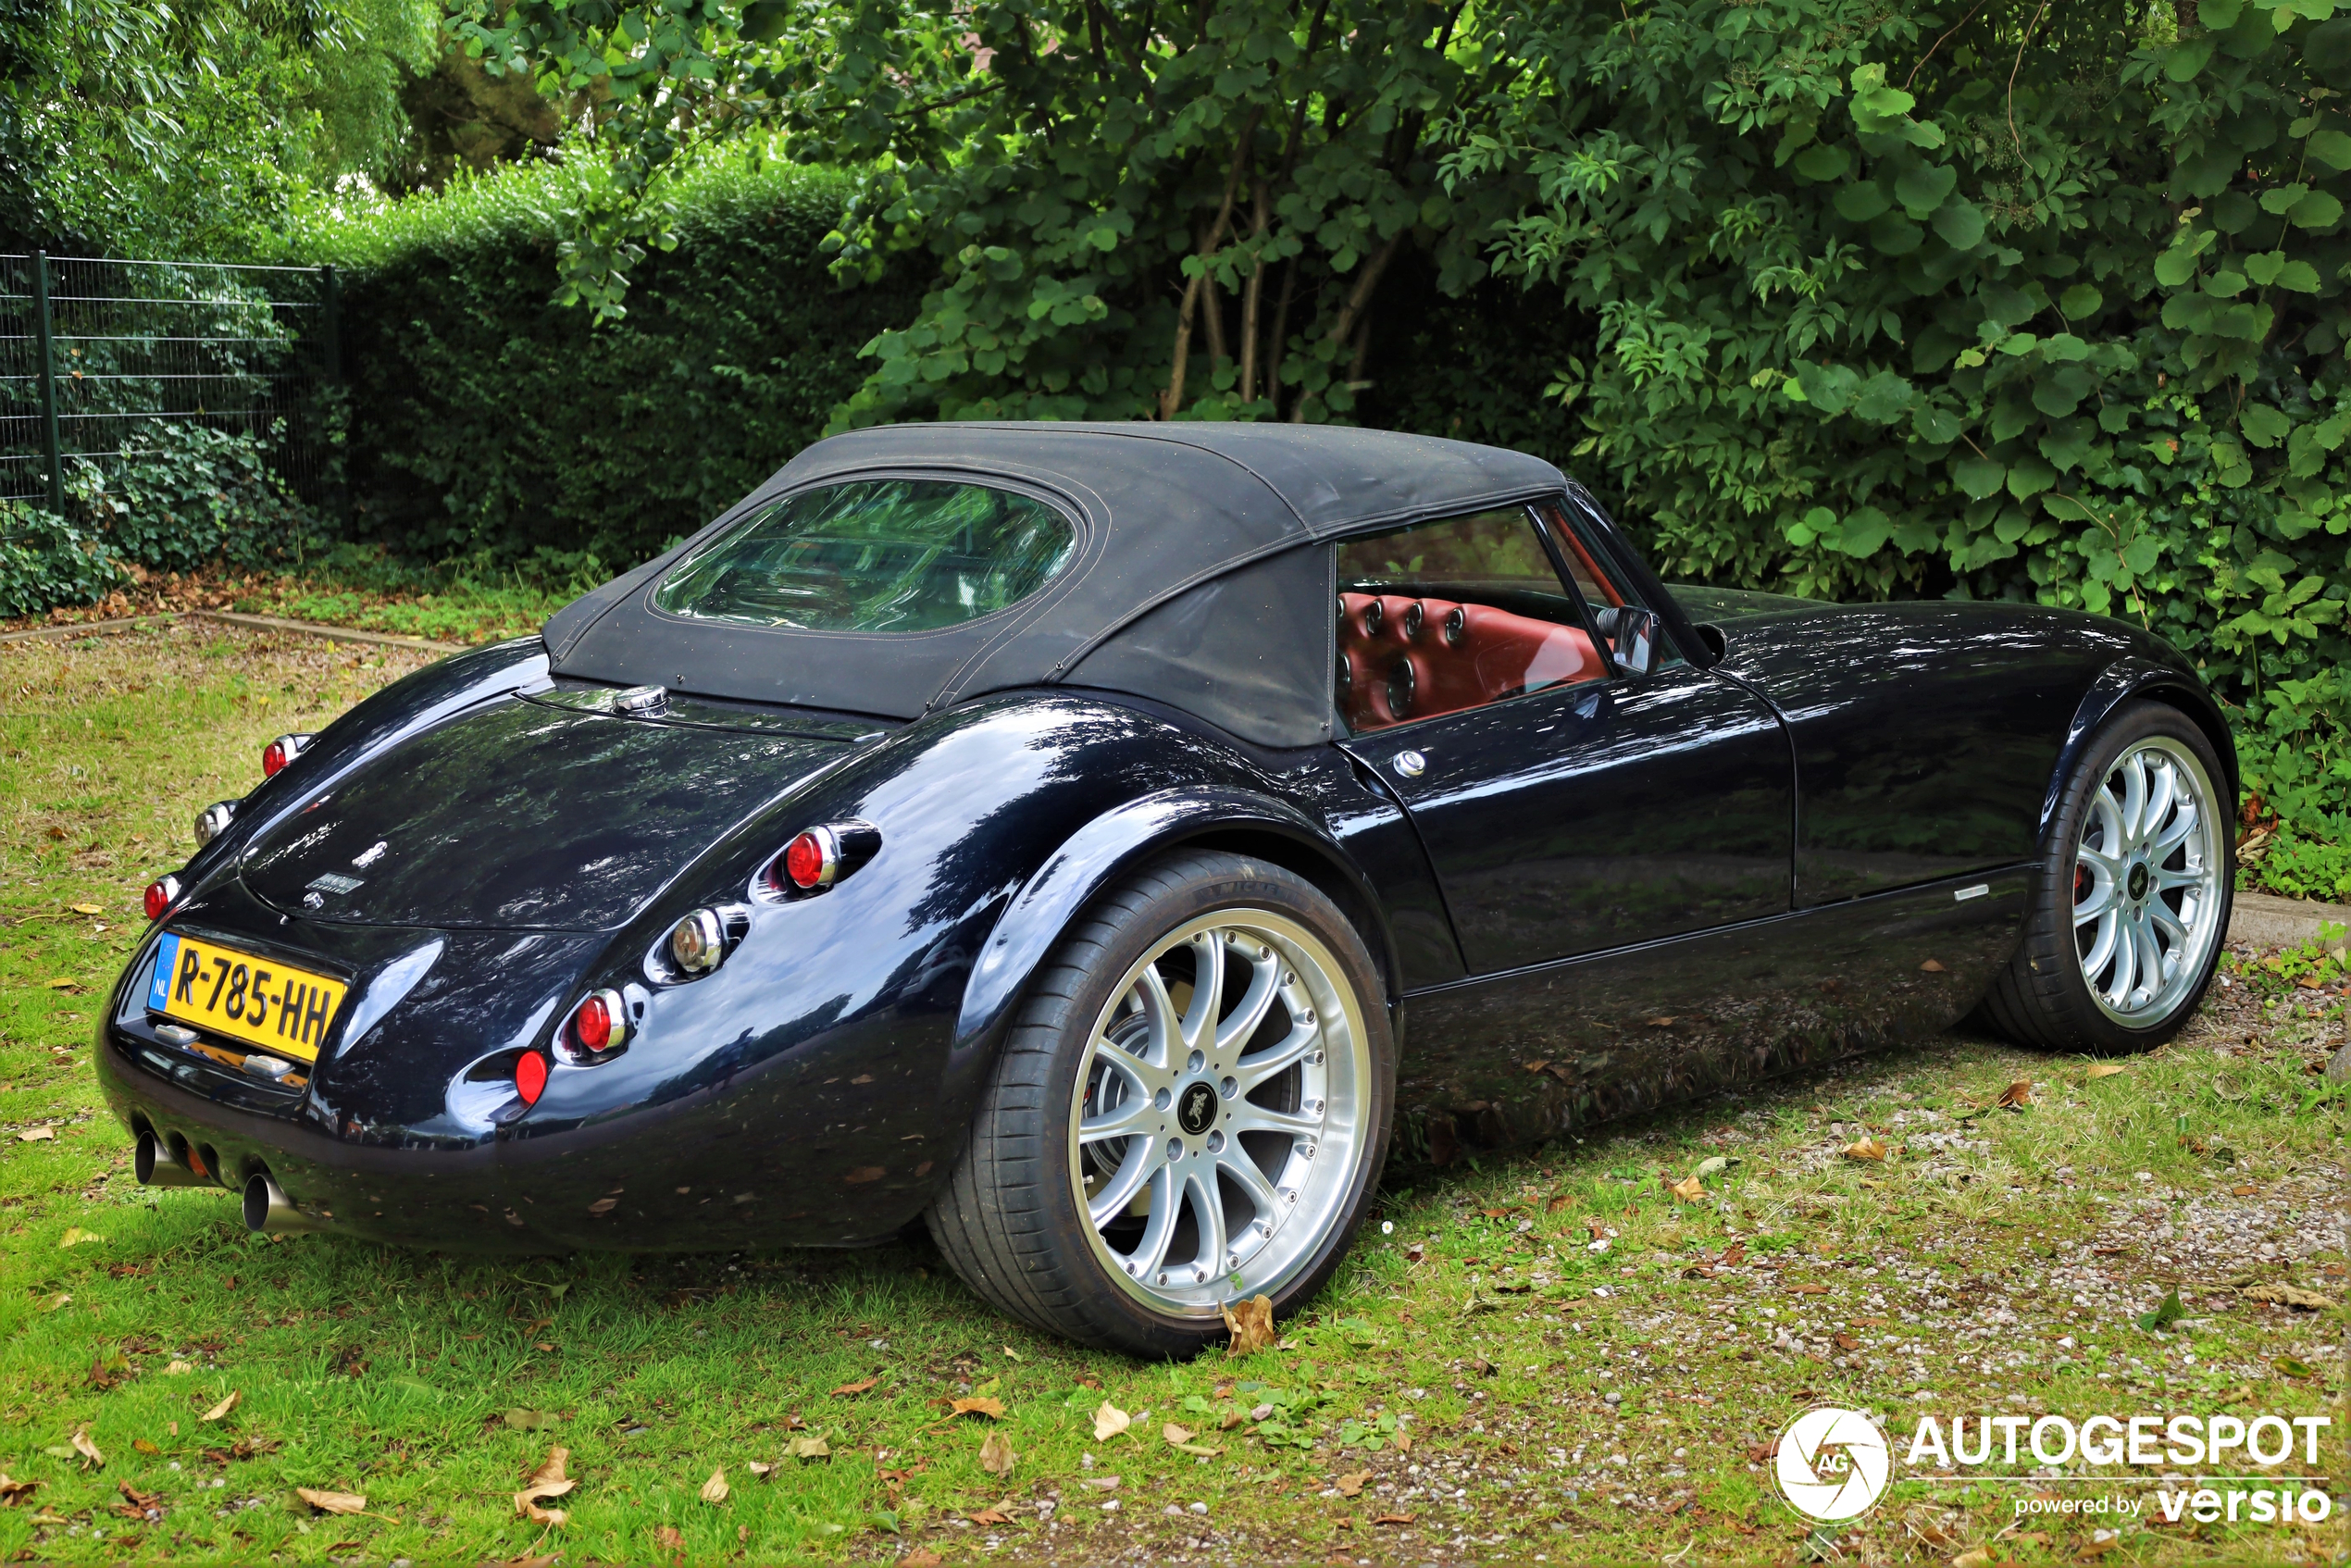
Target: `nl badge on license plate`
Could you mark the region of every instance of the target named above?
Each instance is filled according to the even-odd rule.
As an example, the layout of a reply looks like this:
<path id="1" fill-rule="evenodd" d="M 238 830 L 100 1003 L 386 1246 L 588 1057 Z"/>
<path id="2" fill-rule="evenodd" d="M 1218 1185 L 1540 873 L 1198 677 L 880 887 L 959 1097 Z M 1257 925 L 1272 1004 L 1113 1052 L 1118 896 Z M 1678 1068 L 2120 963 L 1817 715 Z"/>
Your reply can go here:
<path id="1" fill-rule="evenodd" d="M 148 1009 L 280 1055 L 313 1064 L 347 989 L 342 981 L 175 933 L 166 933 L 157 949 L 147 1001 Z"/>

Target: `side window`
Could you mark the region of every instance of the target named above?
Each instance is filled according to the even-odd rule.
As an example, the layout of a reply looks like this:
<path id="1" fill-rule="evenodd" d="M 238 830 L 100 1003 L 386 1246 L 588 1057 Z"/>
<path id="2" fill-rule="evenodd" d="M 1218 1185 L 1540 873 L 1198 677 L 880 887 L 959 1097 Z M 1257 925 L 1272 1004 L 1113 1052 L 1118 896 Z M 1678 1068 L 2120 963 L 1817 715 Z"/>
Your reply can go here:
<path id="1" fill-rule="evenodd" d="M 1338 546 L 1337 701 L 1340 712 L 1356 733 L 1468 709 L 1523 693 L 1604 678 L 1610 666 L 1594 643 L 1577 597 L 1567 592 L 1530 513 L 1514 506 L 1342 541 Z"/>
<path id="2" fill-rule="evenodd" d="M 1578 527 L 1573 513 L 1553 502 L 1537 507 L 1586 605 L 1594 626 L 1613 655 L 1616 632 L 1616 610 L 1628 605 L 1640 606 L 1639 596 L 1620 586 L 1613 574 L 1603 567 L 1604 555 Z M 1671 639 L 1660 638 L 1657 655 L 1658 668 L 1683 662 Z"/>

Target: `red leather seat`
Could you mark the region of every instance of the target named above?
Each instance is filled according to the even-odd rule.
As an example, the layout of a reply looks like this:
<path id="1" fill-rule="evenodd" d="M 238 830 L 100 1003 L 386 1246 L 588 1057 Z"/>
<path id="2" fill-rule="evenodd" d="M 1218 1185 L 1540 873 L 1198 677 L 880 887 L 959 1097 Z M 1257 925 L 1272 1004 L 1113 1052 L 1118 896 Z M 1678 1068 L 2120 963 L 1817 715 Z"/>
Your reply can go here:
<path id="1" fill-rule="evenodd" d="M 1583 629 L 1513 614 L 1487 605 L 1428 598 L 1343 592 L 1339 641 L 1341 703 L 1350 727 L 1359 731 L 1479 706 L 1529 689 L 1600 678 L 1606 666 Z"/>

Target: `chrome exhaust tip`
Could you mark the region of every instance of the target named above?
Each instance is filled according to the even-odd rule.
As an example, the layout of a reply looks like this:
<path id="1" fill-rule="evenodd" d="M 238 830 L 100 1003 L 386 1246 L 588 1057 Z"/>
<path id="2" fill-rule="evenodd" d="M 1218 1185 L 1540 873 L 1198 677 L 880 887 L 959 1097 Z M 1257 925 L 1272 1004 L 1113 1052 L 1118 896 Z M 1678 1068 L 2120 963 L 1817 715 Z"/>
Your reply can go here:
<path id="1" fill-rule="evenodd" d="M 297 1209 L 267 1174 L 256 1174 L 248 1179 L 243 1190 L 243 1212 L 249 1231 L 272 1234 L 319 1232 L 329 1228 L 325 1224 Z"/>
<path id="2" fill-rule="evenodd" d="M 134 1170 L 140 1185 L 151 1187 L 217 1187 L 217 1183 L 199 1176 L 180 1159 L 152 1132 L 143 1132 L 138 1136 L 134 1155 Z"/>

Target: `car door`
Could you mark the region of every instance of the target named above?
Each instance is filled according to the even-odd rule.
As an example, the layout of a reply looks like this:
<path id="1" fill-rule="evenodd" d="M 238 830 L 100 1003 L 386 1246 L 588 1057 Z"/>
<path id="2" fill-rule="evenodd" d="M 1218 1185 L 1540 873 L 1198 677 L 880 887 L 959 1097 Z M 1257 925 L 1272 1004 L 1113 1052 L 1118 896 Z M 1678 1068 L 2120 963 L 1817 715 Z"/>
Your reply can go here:
<path id="1" fill-rule="evenodd" d="M 1472 976 L 1489 976 L 1788 911 L 1795 802 L 1790 750 L 1775 713 L 1744 687 L 1662 651 L 1661 666 L 1639 677 L 1620 670 L 1605 630 L 1634 596 L 1556 508 L 1509 507 L 1338 542 L 1338 700 L 1350 733 L 1341 744 L 1393 789 L 1427 849 Z"/>

